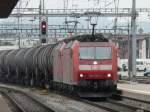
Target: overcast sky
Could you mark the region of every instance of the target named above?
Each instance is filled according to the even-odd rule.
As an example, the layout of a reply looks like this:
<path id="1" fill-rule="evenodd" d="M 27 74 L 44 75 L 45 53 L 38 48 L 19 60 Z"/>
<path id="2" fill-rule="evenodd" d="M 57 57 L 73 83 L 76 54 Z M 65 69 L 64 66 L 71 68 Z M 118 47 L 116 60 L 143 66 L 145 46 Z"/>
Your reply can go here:
<path id="1" fill-rule="evenodd" d="M 67 0 L 69 1 L 68 8 L 97 8 L 104 7 L 104 2 L 101 2 L 106 0 L 100 0 L 99 0 L 100 4 L 98 5 L 97 6 L 97 2 L 94 3 L 92 2 L 93 0 Z M 150 32 L 150 20 L 147 13 L 144 17 L 143 15 L 138 18 L 137 17 L 138 26 L 143 28 L 148 32 Z M 57 8 L 62 9 L 64 4 L 63 1 L 65 0 L 45 0 L 45 3 L 46 9 L 55 9 Z M 105 28 L 106 26 L 113 25 L 114 21 L 114 19 L 110 18 L 99 18 L 99 21 L 100 25 L 98 25 L 102 28 Z M 25 2 L 22 3 L 23 8 L 27 6 L 26 5 L 27 1 L 29 1 L 29 5 L 28 3 L 27 7 L 34 8 L 35 6 L 35 8 L 39 7 L 39 2 L 40 0 L 21 0 Z M 150 8 L 150 0 L 136 0 L 138 9 L 139 8 Z M 122 8 L 131 8 L 132 4 L 132 0 L 119 0 L 119 7 Z M 50 18 L 50 24 L 62 24 L 64 23 L 64 19 L 62 22 L 60 18 Z M 2 19 L 1 18 L 0 23 L 12 23 L 17 22 L 17 19 L 7 18 L 9 19 Z M 128 23 L 129 20 L 130 22 L 130 18 L 119 18 L 118 22 L 120 26 L 120 24 L 123 24 Z M 108 8 L 111 7 L 115 7 L 113 0 L 107 0 L 107 1 L 111 2 L 111 5 L 108 6 Z M 31 18 L 25 18 L 23 19 L 24 23 L 29 22 L 30 22 L 29 19 Z M 81 25 L 85 24 L 85 20 L 82 20 L 80 21 Z M 91 1 L 89 2 L 87 1 Z M 85 19 L 84 17 L 83 19 Z M 38 20 L 37 21 L 38 23 Z"/>
<path id="2" fill-rule="evenodd" d="M 100 0 L 99 0 L 101 4 L 99 4 L 99 6 L 96 5 L 96 3 L 97 2 L 93 3 L 92 2 L 94 0 L 67 0 L 69 1 L 69 3 L 68 7 L 71 8 L 73 4 L 74 5 L 78 5 L 78 8 L 85 7 L 91 7 L 89 8 L 94 7 L 92 8 L 97 7 L 101 7 L 104 6 L 104 2 L 102 2 L 106 0 Z M 65 0 L 45 0 L 46 9 L 47 8 L 63 8 L 63 1 Z M 136 0 L 137 4 L 137 7 L 146 8 L 150 8 L 150 0 Z M 118 0 L 120 1 L 119 3 L 119 7 L 131 7 L 132 5 L 132 0 Z M 39 3 L 40 0 L 23 0 L 26 1 L 30 1 L 28 7 L 38 7 Z M 115 0 L 107 0 L 108 2 L 112 2 Z M 114 6 L 114 3 L 111 4 L 113 5 L 110 5 L 110 7 Z M 89 2 L 87 1 L 91 1 Z M 95 0 L 96 1 L 98 1 L 96 0 Z M 25 2 L 24 3 L 25 5 Z"/>

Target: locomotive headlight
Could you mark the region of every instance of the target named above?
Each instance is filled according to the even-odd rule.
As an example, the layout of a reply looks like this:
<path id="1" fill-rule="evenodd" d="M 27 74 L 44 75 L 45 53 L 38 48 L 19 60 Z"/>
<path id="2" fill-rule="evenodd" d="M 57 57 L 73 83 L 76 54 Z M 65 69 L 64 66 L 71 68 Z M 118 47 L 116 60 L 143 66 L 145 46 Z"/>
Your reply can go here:
<path id="1" fill-rule="evenodd" d="M 83 74 L 80 74 L 81 79 L 83 76 Z"/>
<path id="2" fill-rule="evenodd" d="M 97 61 L 94 61 L 93 64 L 96 65 L 98 64 Z"/>
<path id="3" fill-rule="evenodd" d="M 112 74 L 107 74 L 107 78 L 108 76 L 110 79 L 111 75 Z"/>

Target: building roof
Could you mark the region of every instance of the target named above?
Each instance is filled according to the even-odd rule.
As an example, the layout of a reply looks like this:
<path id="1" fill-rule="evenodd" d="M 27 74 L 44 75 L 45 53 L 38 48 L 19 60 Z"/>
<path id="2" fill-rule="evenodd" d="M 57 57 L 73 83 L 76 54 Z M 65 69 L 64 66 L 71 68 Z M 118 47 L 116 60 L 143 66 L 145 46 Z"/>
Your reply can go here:
<path id="1" fill-rule="evenodd" d="M 9 16 L 13 9 L 16 5 L 18 1 L 19 0 L 0 0 L 0 18 L 7 18 Z"/>

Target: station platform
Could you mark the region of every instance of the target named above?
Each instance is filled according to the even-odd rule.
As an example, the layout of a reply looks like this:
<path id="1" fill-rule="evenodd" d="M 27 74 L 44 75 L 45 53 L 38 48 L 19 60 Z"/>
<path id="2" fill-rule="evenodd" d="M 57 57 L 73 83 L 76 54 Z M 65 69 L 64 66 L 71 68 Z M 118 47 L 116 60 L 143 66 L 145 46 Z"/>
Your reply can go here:
<path id="1" fill-rule="evenodd" d="M 150 95 L 150 84 L 146 84 L 136 83 L 121 83 L 123 84 L 118 84 L 118 89 L 122 89 L 121 90 L 133 92 L 143 94 Z"/>
<path id="2" fill-rule="evenodd" d="M 0 96 L 0 112 L 11 112 L 11 111 L 8 105 L 5 101 L 1 95 Z"/>
<path id="3" fill-rule="evenodd" d="M 150 84 L 143 84 L 134 82 L 130 82 L 128 83 L 118 83 L 118 87 L 117 85 L 118 90 L 121 90 L 122 93 L 120 93 L 124 96 L 132 97 L 133 98 L 140 99 L 146 101 L 150 101 Z"/>

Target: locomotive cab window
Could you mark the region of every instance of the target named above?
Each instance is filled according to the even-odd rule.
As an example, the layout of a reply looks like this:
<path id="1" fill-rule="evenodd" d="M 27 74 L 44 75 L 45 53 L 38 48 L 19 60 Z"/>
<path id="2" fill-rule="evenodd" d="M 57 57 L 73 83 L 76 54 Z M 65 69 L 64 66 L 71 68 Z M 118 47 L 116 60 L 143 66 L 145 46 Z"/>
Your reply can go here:
<path id="1" fill-rule="evenodd" d="M 94 59 L 94 51 L 95 53 L 94 48 L 90 47 L 81 47 L 83 48 L 79 48 L 79 59 Z"/>
<path id="2" fill-rule="evenodd" d="M 111 56 L 112 52 L 111 54 L 111 48 L 109 47 L 96 47 L 96 59 L 112 59 L 112 54 Z"/>
<path id="3" fill-rule="evenodd" d="M 110 47 L 83 47 L 79 48 L 79 59 L 112 59 L 112 52 Z"/>

